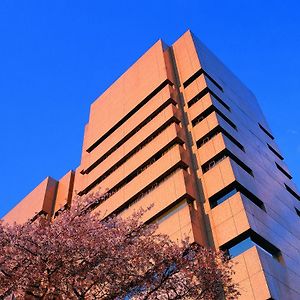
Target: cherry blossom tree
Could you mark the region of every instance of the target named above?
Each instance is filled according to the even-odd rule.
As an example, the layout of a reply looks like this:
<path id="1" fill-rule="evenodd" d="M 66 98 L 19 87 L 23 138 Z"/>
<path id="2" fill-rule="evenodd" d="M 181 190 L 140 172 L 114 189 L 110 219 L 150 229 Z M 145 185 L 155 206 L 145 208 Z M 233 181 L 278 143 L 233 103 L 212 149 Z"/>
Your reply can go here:
<path id="1" fill-rule="evenodd" d="M 190 245 L 187 240 L 180 245 L 172 242 L 167 235 L 156 234 L 156 224 L 146 225 L 141 222 L 141 218 L 145 211 L 139 211 L 126 220 L 117 216 L 103 219 L 100 213 L 96 213 L 89 209 L 94 202 L 90 198 L 74 200 L 72 207 L 61 212 L 54 220 L 50 221 L 40 216 L 33 222 L 28 222 L 23 225 L 7 225 L 0 221 L 0 300 L 13 295 L 17 299 L 101 299 L 105 300 L 116 299 L 158 300 L 177 299 L 236 299 L 239 294 L 237 287 L 232 280 L 232 263 L 225 255 L 195 244 Z"/>

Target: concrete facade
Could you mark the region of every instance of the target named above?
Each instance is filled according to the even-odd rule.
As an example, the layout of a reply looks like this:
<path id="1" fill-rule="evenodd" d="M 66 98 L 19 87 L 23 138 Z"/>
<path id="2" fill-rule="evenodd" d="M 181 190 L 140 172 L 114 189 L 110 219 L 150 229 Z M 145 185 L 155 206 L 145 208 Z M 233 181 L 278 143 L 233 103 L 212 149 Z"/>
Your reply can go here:
<path id="1" fill-rule="evenodd" d="M 126 217 L 141 206 L 155 205 L 144 215 L 144 222 L 158 222 L 159 232 L 168 233 L 173 240 L 180 240 L 186 236 L 198 243 L 228 251 L 236 262 L 235 280 L 240 283 L 241 299 L 300 299 L 300 197 L 255 97 L 189 30 L 170 47 L 159 41 L 154 45 L 91 105 L 89 121 L 85 128 L 81 162 L 75 172 L 71 171 L 58 181 L 49 177 L 3 218 L 7 221 L 21 223 L 42 213 L 52 217 L 63 205 L 70 204 L 73 194 L 83 195 L 101 190 L 107 192 L 106 200 L 97 207 L 105 216 L 116 213 Z"/>

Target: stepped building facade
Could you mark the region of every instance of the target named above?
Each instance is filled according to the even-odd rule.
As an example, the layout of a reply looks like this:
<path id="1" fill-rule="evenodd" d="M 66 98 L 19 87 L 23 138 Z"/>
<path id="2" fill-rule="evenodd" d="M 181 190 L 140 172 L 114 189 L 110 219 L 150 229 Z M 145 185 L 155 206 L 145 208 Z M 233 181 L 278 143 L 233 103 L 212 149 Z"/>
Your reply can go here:
<path id="1" fill-rule="evenodd" d="M 170 47 L 159 40 L 91 105 L 89 120 L 85 128 L 81 162 L 76 171 L 70 171 L 58 181 L 49 176 L 4 217 L 5 221 L 22 223 L 41 214 L 52 216 L 72 199 L 75 194 L 84 195 L 102 190 L 107 190 L 105 200 L 96 208 L 106 216 L 117 213 L 125 217 L 140 207 L 154 206 L 144 216 L 145 222 L 158 222 L 158 231 L 169 234 L 172 239 L 180 240 L 186 236 L 200 244 L 228 251 L 233 260 L 237 261 L 235 279 L 240 285 L 242 299 L 300 299 L 300 196 L 255 97 L 189 30 Z"/>

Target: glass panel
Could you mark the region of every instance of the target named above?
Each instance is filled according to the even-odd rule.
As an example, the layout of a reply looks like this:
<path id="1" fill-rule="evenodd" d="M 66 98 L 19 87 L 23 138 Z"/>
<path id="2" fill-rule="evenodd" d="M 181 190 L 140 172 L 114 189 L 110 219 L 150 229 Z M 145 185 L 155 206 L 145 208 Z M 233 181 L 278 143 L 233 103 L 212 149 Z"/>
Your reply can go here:
<path id="1" fill-rule="evenodd" d="M 249 249 L 255 245 L 249 236 L 248 238 L 247 238 L 236 245 L 228 249 L 228 252 L 231 257 L 233 257 L 237 256 L 245 251 Z"/>
<path id="2" fill-rule="evenodd" d="M 217 205 L 221 204 L 223 202 L 232 196 L 237 193 L 237 189 L 235 187 L 234 189 L 219 199 L 217 201 Z"/>

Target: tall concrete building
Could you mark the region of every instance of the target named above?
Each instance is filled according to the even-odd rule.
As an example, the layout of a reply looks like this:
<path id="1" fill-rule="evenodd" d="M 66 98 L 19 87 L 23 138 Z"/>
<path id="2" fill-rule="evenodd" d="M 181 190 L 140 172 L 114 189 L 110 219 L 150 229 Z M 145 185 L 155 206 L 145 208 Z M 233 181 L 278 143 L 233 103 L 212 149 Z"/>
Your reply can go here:
<path id="1" fill-rule="evenodd" d="M 39 213 L 52 216 L 76 194 L 82 195 L 107 189 L 105 200 L 97 208 L 106 216 L 117 213 L 125 217 L 141 206 L 155 205 L 144 216 L 144 222 L 158 222 L 159 232 L 168 233 L 175 241 L 187 236 L 200 244 L 225 250 L 237 261 L 235 279 L 240 285 L 242 295 L 240 299 L 300 299 L 300 197 L 278 147 L 253 94 L 194 36 L 189 30 L 170 47 L 159 40 L 91 105 L 89 121 L 85 128 L 81 162 L 75 172 L 71 171 L 58 181 L 49 177 L 44 181 L 4 217 L 7 222 L 23 222 L 28 219 L 34 219 Z"/>

